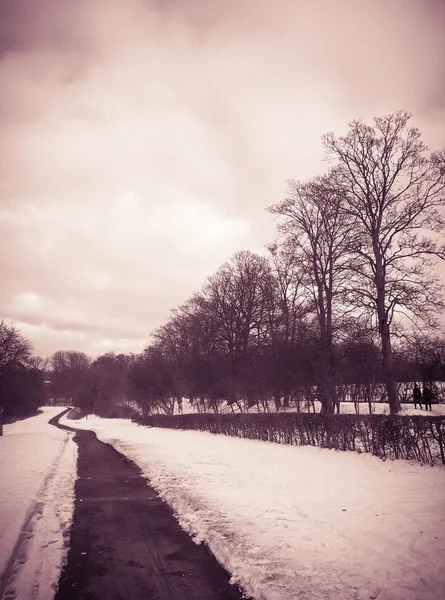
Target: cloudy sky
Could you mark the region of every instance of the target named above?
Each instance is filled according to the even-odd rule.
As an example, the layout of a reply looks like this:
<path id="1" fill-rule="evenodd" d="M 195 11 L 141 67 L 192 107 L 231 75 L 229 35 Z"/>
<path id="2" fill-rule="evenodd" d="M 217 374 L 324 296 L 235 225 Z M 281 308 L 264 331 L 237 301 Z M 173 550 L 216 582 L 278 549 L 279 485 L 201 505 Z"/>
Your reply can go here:
<path id="1" fill-rule="evenodd" d="M 108 351 L 140 351 L 152 330 L 166 321 L 172 308 L 186 300 L 234 251 L 248 248 L 258 252 L 275 237 L 275 224 L 264 208 L 282 199 L 288 178 L 304 179 L 324 170 L 320 136 L 329 130 L 342 134 L 352 118 L 370 118 L 401 108 L 410 110 L 432 150 L 444 146 L 445 100 L 445 2 L 439 0 L 79 0 L 0 0 L 0 317 L 13 320 L 33 342 L 36 353 L 46 356 L 58 349 L 80 349 L 92 355 Z"/>

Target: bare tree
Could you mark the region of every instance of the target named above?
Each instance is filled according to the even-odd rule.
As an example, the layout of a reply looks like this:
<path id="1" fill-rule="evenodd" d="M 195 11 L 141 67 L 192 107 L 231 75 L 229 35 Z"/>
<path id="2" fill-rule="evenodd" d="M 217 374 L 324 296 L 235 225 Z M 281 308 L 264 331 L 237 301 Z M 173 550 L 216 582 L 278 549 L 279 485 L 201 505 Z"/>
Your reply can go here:
<path id="1" fill-rule="evenodd" d="M 445 340 L 442 336 L 436 335 L 429 335 L 424 332 L 419 332 L 414 335 L 409 344 L 405 346 L 405 355 L 410 364 L 410 381 L 415 380 L 419 382 L 426 383 L 432 387 L 435 382 L 444 380 L 445 370 Z"/>
<path id="2" fill-rule="evenodd" d="M 50 358 L 53 397 L 56 399 L 62 399 L 66 402 L 77 404 L 80 402 L 88 404 L 92 402 L 90 398 L 82 398 L 82 395 L 85 390 L 86 379 L 89 369 L 92 360 L 83 352 L 71 351 L 57 351 Z"/>
<path id="3" fill-rule="evenodd" d="M 295 395 L 296 388 L 301 381 L 301 373 L 297 361 L 297 351 L 307 334 L 306 327 L 306 316 L 313 307 L 303 282 L 304 278 L 304 270 L 292 248 L 285 244 L 276 242 L 268 246 L 269 253 L 270 275 L 264 290 L 265 300 L 269 325 L 269 351 L 268 358 L 270 374 L 270 385 L 277 410 L 290 404 L 291 395 Z"/>
<path id="4" fill-rule="evenodd" d="M 216 326 L 216 333 L 219 349 L 226 362 L 226 373 L 223 384 L 221 377 L 221 387 L 225 387 L 224 394 L 229 403 L 236 403 L 242 411 L 241 399 L 246 397 L 246 382 L 253 377 L 250 351 L 266 343 L 268 332 L 264 288 L 269 276 L 269 264 L 265 258 L 248 251 L 234 253 L 232 258 L 221 266 L 216 273 L 209 278 L 203 289 L 208 309 Z"/>
<path id="5" fill-rule="evenodd" d="M 152 414 L 161 411 L 167 414 L 173 414 L 177 395 L 175 388 L 175 382 L 172 376 L 173 371 L 171 361 L 162 354 L 162 350 L 158 346 L 154 345 L 146 348 L 143 353 L 134 357 L 131 362 L 128 373 L 128 381 L 131 394 L 139 406 L 147 414 Z"/>
<path id="6" fill-rule="evenodd" d="M 206 399 L 212 398 L 212 409 L 218 410 L 217 402 L 212 393 L 219 372 L 221 350 L 219 341 L 218 324 L 209 301 L 201 293 L 196 293 L 186 302 L 178 308 L 173 310 L 173 314 L 166 324 L 157 329 L 152 335 L 156 344 L 170 360 L 175 369 L 174 378 L 178 383 L 177 390 L 186 394 L 192 402 L 196 402 L 199 409 L 204 408 Z M 182 403 L 182 395 L 177 398 L 180 407 Z"/>
<path id="7" fill-rule="evenodd" d="M 268 317 L 270 324 L 270 333 L 272 341 L 278 339 L 286 344 L 293 344 L 298 334 L 301 334 L 304 318 L 309 310 L 308 294 L 303 285 L 304 273 L 302 266 L 296 255 L 288 245 L 276 242 L 268 246 L 270 254 L 269 261 L 271 265 L 271 279 L 269 293 L 266 297 L 266 303 L 268 310 Z"/>
<path id="8" fill-rule="evenodd" d="M 31 354 L 31 344 L 29 340 L 21 334 L 13 324 L 9 324 L 3 320 L 0 323 L 0 378 L 13 368 L 22 367 L 30 360 Z"/>
<path id="9" fill-rule="evenodd" d="M 117 355 L 111 352 L 109 352 L 96 358 L 89 367 L 85 385 L 84 400 L 90 405 L 93 412 L 102 416 L 106 416 L 122 414 L 126 406 L 128 408 L 127 379 L 127 373 L 130 362 L 130 357 L 126 355 L 122 354 Z"/>
<path id="10" fill-rule="evenodd" d="M 445 222 L 440 210 L 445 205 L 445 151 L 426 155 L 427 148 L 421 140 L 419 129 L 409 126 L 410 113 L 401 111 L 374 120 L 374 126 L 369 126 L 360 121 L 353 121 L 346 136 L 336 137 L 332 132 L 322 138 L 329 158 L 335 160 L 338 186 L 343 196 L 346 211 L 356 222 L 356 260 L 353 266 L 360 283 L 356 299 L 373 310 L 381 341 L 384 378 L 391 415 L 397 413 L 400 407 L 393 370 L 393 357 L 391 339 L 393 318 L 398 312 L 414 322 L 419 320 L 434 325 L 434 313 L 442 307 L 439 280 L 432 272 L 433 258 L 439 256 L 444 257 L 444 252 L 437 242 L 437 234 L 443 233 Z"/>
<path id="11" fill-rule="evenodd" d="M 30 355 L 32 347 L 30 341 L 20 333 L 14 325 L 0 320 L 0 405 L 4 410 L 5 416 L 29 415 L 34 413 L 39 405 L 43 404 L 45 399 L 44 386 L 43 363 Z"/>
<path id="12" fill-rule="evenodd" d="M 236 252 L 229 262 L 224 263 L 214 275 L 210 277 L 204 288 L 204 293 L 211 308 L 219 327 L 220 340 L 231 361 L 234 365 L 247 351 L 250 345 L 259 345 L 264 338 L 267 330 L 263 287 L 269 268 L 266 259 L 248 251 Z"/>
<path id="13" fill-rule="evenodd" d="M 333 368 L 333 335 L 336 317 L 335 302 L 345 299 L 346 271 L 350 261 L 350 237 L 353 227 L 353 219 L 346 217 L 342 207 L 342 198 L 333 182 L 332 174 L 316 178 L 304 183 L 290 180 L 288 197 L 283 201 L 267 209 L 282 218 L 279 228 L 283 235 L 282 243 L 292 250 L 304 273 L 303 283 L 312 297 L 316 312 L 319 335 L 320 359 L 318 367 L 320 395 L 323 412 L 332 413 L 334 409 L 335 391 Z"/>

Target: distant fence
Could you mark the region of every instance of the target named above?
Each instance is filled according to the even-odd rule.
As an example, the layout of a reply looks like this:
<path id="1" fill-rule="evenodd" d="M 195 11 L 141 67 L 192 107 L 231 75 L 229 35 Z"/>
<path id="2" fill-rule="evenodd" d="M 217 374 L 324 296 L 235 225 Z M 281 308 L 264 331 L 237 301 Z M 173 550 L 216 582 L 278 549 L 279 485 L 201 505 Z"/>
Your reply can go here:
<path id="1" fill-rule="evenodd" d="M 427 464 L 445 464 L 445 417 L 366 415 L 328 415 L 301 413 L 223 414 L 202 414 L 136 416 L 133 420 L 143 425 L 176 429 L 206 431 L 211 433 L 292 445 L 309 445 L 346 451 L 367 452 L 384 459 L 403 459 L 412 460 Z"/>

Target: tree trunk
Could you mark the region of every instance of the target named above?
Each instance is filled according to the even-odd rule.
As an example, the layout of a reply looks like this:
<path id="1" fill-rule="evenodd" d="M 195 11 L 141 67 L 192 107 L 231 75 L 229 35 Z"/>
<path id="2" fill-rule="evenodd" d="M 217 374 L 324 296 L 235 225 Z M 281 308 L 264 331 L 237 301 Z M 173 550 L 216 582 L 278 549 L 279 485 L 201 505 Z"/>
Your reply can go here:
<path id="1" fill-rule="evenodd" d="M 279 393 L 275 393 L 273 397 L 274 405 L 275 403 L 275 408 L 277 412 L 280 410 L 281 406 L 281 396 Z"/>
<path id="2" fill-rule="evenodd" d="M 324 288 L 320 282 L 318 282 L 318 316 L 320 328 L 320 363 L 318 368 L 320 376 L 319 381 L 321 408 L 320 412 L 326 414 L 334 414 L 334 409 L 332 387 L 332 328 L 331 305 L 331 299 L 327 296 L 326 301 L 327 306 L 326 308 L 323 292 Z"/>
<path id="3" fill-rule="evenodd" d="M 392 353 L 390 329 L 388 321 L 388 316 L 385 305 L 386 293 L 386 274 L 383 257 L 379 245 L 377 236 L 374 236 L 373 243 L 373 247 L 375 259 L 375 279 L 377 295 L 377 312 L 379 323 L 379 331 L 381 340 L 382 352 L 383 374 L 387 397 L 391 415 L 397 414 L 401 408 L 393 372 L 393 357 Z"/>
<path id="4" fill-rule="evenodd" d="M 333 389 L 332 381 L 329 375 L 330 374 L 326 372 L 322 374 L 322 379 L 320 385 L 320 394 L 321 408 L 320 412 L 324 414 L 334 414 Z"/>
<path id="5" fill-rule="evenodd" d="M 320 366 L 319 373 L 320 371 L 320 394 L 321 408 L 320 412 L 324 414 L 334 414 L 334 400 L 333 402 L 334 395 L 333 384 L 332 361 L 332 348 L 330 339 L 322 342 Z"/>
<path id="6" fill-rule="evenodd" d="M 385 319 L 380 321 L 380 332 L 382 347 L 383 375 L 387 393 L 387 397 L 391 415 L 395 415 L 400 411 L 401 407 L 398 395 L 396 382 L 393 373 L 393 359 L 389 327 Z"/>

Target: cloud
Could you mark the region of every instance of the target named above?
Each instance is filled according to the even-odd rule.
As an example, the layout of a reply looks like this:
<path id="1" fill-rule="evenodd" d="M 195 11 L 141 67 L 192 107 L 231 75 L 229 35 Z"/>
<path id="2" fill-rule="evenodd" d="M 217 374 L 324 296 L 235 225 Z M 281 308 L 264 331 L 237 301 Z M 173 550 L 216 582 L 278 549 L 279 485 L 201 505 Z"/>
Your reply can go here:
<path id="1" fill-rule="evenodd" d="M 306 178 L 324 169 L 320 136 L 328 130 L 344 131 L 350 118 L 366 118 L 402 107 L 413 111 L 432 148 L 442 145 L 438 125 L 444 117 L 443 59 L 444 45 L 438 24 L 445 11 L 439 2 L 364 1 L 230 0 L 218 3 L 206 0 L 156 1 L 67 0 L 55 4 L 47 0 L 34 4 L 20 0 L 5 3 L 0 28 L 0 76 L 3 84 L 0 105 L 0 263 L 3 281 L 0 292 L 1 315 L 22 322 L 41 354 L 74 347 L 95 353 L 113 347 L 140 350 L 150 331 L 168 318 L 169 310 L 185 300 L 234 251 L 244 248 L 259 250 L 274 237 L 274 224 L 264 208 L 281 199 L 287 177 Z"/>

